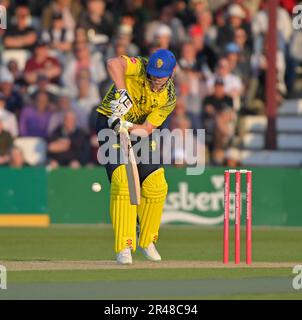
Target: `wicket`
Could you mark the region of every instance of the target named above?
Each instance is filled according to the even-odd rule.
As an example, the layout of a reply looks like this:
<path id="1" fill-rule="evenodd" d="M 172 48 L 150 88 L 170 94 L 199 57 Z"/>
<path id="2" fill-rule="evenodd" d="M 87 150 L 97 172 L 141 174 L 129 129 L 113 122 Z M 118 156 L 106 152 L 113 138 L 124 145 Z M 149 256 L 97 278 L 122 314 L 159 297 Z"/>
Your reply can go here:
<path id="1" fill-rule="evenodd" d="M 246 174 L 246 264 L 251 264 L 252 260 L 252 170 L 239 170 L 231 169 L 229 170 L 225 170 L 224 175 L 224 231 L 223 242 L 224 240 L 223 249 L 223 263 L 226 264 L 229 262 L 229 230 L 230 208 L 230 178 L 232 173 L 235 174 L 235 255 L 234 260 L 235 264 L 240 264 L 240 229 L 241 225 L 240 221 L 241 215 L 241 174 Z"/>

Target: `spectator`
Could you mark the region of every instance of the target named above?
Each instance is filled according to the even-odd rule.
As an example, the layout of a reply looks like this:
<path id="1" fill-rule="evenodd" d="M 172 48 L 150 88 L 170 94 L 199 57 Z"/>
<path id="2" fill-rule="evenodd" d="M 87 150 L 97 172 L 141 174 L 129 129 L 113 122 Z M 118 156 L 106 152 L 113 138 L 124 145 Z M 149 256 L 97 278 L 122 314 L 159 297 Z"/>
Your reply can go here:
<path id="1" fill-rule="evenodd" d="M 45 138 L 48 136 L 47 131 L 51 115 L 51 113 L 49 110 L 49 98 L 47 93 L 42 91 L 37 93 L 33 106 L 28 106 L 23 109 L 20 118 L 20 136 L 29 136 Z"/>
<path id="2" fill-rule="evenodd" d="M 79 27 L 77 27 L 75 33 L 75 46 L 80 45 L 85 45 L 89 46 L 88 36 L 86 31 L 85 28 Z"/>
<path id="3" fill-rule="evenodd" d="M 226 45 L 226 58 L 228 61 L 230 66 L 230 70 L 232 74 L 237 75 L 243 82 L 246 85 L 250 76 L 250 61 L 244 61 L 244 57 L 242 57 L 242 55 L 241 48 L 235 43 L 232 42 Z"/>
<path id="4" fill-rule="evenodd" d="M 192 25 L 189 29 L 189 35 L 197 52 L 197 56 L 198 64 L 199 69 L 203 71 L 205 77 L 207 78 L 214 70 L 217 60 L 216 54 L 211 47 L 206 44 L 204 36 L 203 31 L 199 25 Z"/>
<path id="5" fill-rule="evenodd" d="M 19 169 L 29 165 L 25 162 L 23 151 L 19 148 L 15 146 L 13 146 L 10 151 L 9 158 L 9 166 L 12 168 Z"/>
<path id="6" fill-rule="evenodd" d="M 67 92 L 62 91 L 59 95 L 58 98 L 57 102 L 55 105 L 55 109 L 52 113 L 49 123 L 48 128 L 48 136 L 51 136 L 53 133 L 58 127 L 63 125 L 65 115 L 68 111 L 72 111 L 76 114 L 77 118 L 77 126 L 80 127 L 81 119 L 81 115 L 82 115 L 78 109 L 74 104 L 72 104 L 71 100 Z"/>
<path id="7" fill-rule="evenodd" d="M 157 47 L 163 49 L 170 49 L 171 45 L 170 46 L 171 41 L 172 31 L 169 26 L 163 24 L 159 26 L 154 35 L 154 42 Z"/>
<path id="8" fill-rule="evenodd" d="M 21 86 L 25 84 L 24 80 L 24 76 L 23 71 L 20 67 L 17 60 L 13 59 L 12 59 L 8 61 L 7 66 L 8 71 L 10 72 L 13 77 L 13 82 L 15 85 L 16 86 Z"/>
<path id="9" fill-rule="evenodd" d="M 72 42 L 74 41 L 74 35 L 73 30 L 65 28 L 64 24 L 63 15 L 61 12 L 54 12 L 52 15 L 52 21 L 51 26 L 48 30 L 44 30 L 42 34 L 42 38 L 45 42 L 50 43 L 52 49 L 55 50 L 58 55 L 61 53 L 65 53 L 70 51 L 72 46 Z"/>
<path id="10" fill-rule="evenodd" d="M 27 90 L 30 96 L 34 99 L 34 98 L 37 93 L 42 91 L 48 94 L 49 97 L 51 102 L 54 102 L 58 93 L 60 89 L 58 85 L 51 83 L 46 75 L 42 74 L 39 74 L 37 78 L 37 83 L 30 85 Z"/>
<path id="11" fill-rule="evenodd" d="M 195 19 L 193 11 L 191 10 L 185 0 L 179 0 L 178 1 L 174 1 L 174 9 L 175 15 L 182 23 L 185 28 L 187 28 L 194 20 Z"/>
<path id="12" fill-rule="evenodd" d="M 127 16 L 126 14 L 122 19 L 121 23 L 118 29 L 117 36 L 117 41 L 125 46 L 129 55 L 132 56 L 138 55 L 139 51 L 138 47 L 133 41 L 134 30 L 134 26 L 135 20 L 133 20 L 132 15 Z"/>
<path id="13" fill-rule="evenodd" d="M 81 6 L 79 1 L 77 0 L 55 0 L 51 2 L 50 2 L 49 6 L 44 9 L 42 17 L 43 27 L 44 30 L 48 30 L 51 26 L 52 17 L 54 13 L 59 12 L 61 12 L 63 16 L 64 26 L 67 30 L 72 30 L 73 32 L 78 21 L 81 11 Z"/>
<path id="14" fill-rule="evenodd" d="M 245 73 L 249 74 L 250 72 L 251 54 L 251 50 L 248 45 L 247 42 L 247 36 L 246 32 L 243 28 L 239 28 L 235 30 L 234 35 L 234 42 L 240 49 L 240 59 L 239 57 L 240 62 L 246 66 L 247 72 Z"/>
<path id="15" fill-rule="evenodd" d="M 146 8 L 143 8 L 142 5 L 143 5 L 142 0 L 136 1 L 138 2 L 142 2 L 137 5 L 142 7 L 137 7 L 135 8 L 131 11 L 127 11 L 123 14 L 121 18 L 120 25 L 121 30 L 126 29 L 124 28 L 131 30 L 131 35 L 133 43 L 137 46 L 142 46 L 144 42 L 144 32 L 145 26 L 143 20 L 147 19 L 147 17 L 144 17 Z"/>
<path id="16" fill-rule="evenodd" d="M 100 104 L 100 98 L 98 94 L 94 92 L 93 91 L 94 88 L 89 84 L 91 84 L 89 79 L 85 78 L 79 80 L 77 84 L 78 88 L 78 97 L 74 100 L 73 104 L 76 106 L 79 113 L 79 127 L 87 131 L 89 126 L 88 125 L 89 116 L 92 110 L 96 105 Z"/>
<path id="17" fill-rule="evenodd" d="M 186 34 L 183 26 L 181 20 L 174 16 L 174 10 L 172 5 L 167 5 L 163 7 L 160 13 L 159 20 L 155 20 L 151 22 L 146 25 L 145 40 L 146 46 L 150 46 L 154 40 L 157 32 L 160 26 L 165 25 L 169 27 L 171 31 L 171 35 L 170 44 L 174 51 L 185 39 Z"/>
<path id="18" fill-rule="evenodd" d="M 14 24 L 8 28 L 4 38 L 4 44 L 6 49 L 32 49 L 37 40 L 37 34 L 34 28 L 29 24 L 30 18 L 30 11 L 28 7 L 24 5 L 21 5 L 16 8 L 15 13 L 15 18 L 16 20 Z"/>
<path id="19" fill-rule="evenodd" d="M 206 136 L 206 142 L 213 153 L 213 160 L 214 164 L 223 164 L 225 150 L 229 147 L 234 135 L 236 115 L 233 109 L 233 102 L 231 97 L 226 94 L 224 85 L 226 84 L 222 78 L 216 78 L 214 84 L 214 89 L 213 94 L 205 98 L 203 102 L 203 113 L 202 117 L 203 127 L 205 128 Z"/>
<path id="20" fill-rule="evenodd" d="M 131 42 L 131 35 L 127 34 L 126 30 L 119 30 L 118 36 L 117 37 L 113 43 L 109 45 L 106 51 L 106 59 L 122 55 L 135 56 L 139 55 L 139 49 L 135 44 Z"/>
<path id="21" fill-rule="evenodd" d="M 177 83 L 179 83 L 179 98 L 182 99 L 186 107 L 186 114 L 189 118 L 193 129 L 197 129 L 201 127 L 200 120 L 200 103 L 202 99 L 201 80 L 201 73 L 198 67 L 197 62 L 197 55 L 196 50 L 192 42 L 187 42 L 183 44 L 179 61 L 179 65 L 180 69 L 177 73 Z"/>
<path id="22" fill-rule="evenodd" d="M 204 38 L 205 45 L 215 50 L 215 44 L 217 36 L 217 28 L 213 23 L 213 19 L 212 14 L 210 10 L 205 10 L 198 13 L 196 13 L 196 25 L 200 27 L 202 31 Z"/>
<path id="23" fill-rule="evenodd" d="M 11 112 L 18 116 L 21 110 L 23 105 L 22 98 L 20 94 L 17 90 L 15 90 L 13 81 L 14 81 L 12 74 L 5 68 L 0 66 L 0 90 L 5 98 L 6 102 L 6 109 Z"/>
<path id="24" fill-rule="evenodd" d="M 225 58 L 221 58 L 218 63 L 216 74 L 209 78 L 207 82 L 208 89 L 210 93 L 212 93 L 214 88 L 214 85 L 216 77 L 219 77 L 223 79 L 224 83 L 225 92 L 229 95 L 235 100 L 239 99 L 241 94 L 242 94 L 243 86 L 241 79 L 237 76 L 231 73 L 230 70 L 230 65 L 227 59 Z M 240 106 L 237 101 L 234 101 L 237 103 L 236 108 L 236 110 L 238 110 Z"/>
<path id="25" fill-rule="evenodd" d="M 291 18 L 288 13 L 285 9 L 279 6 L 277 10 L 277 63 L 278 90 L 284 95 L 288 94 L 287 93 L 287 88 L 285 84 L 286 60 L 288 57 L 288 48 L 293 32 L 293 28 Z M 268 4 L 266 0 L 262 2 L 262 9 L 254 17 L 252 23 L 252 28 L 254 40 L 254 44 L 253 57 L 254 61 L 258 61 L 263 58 L 261 57 L 266 55 L 267 49 L 267 44 L 266 40 L 268 28 Z"/>
<path id="26" fill-rule="evenodd" d="M 16 137 L 18 134 L 18 127 L 17 120 L 15 115 L 9 111 L 5 109 L 6 100 L 4 95 L 0 92 L 0 118 L 3 124 L 3 129 L 7 131 L 11 134 L 12 137 Z"/>
<path id="27" fill-rule="evenodd" d="M 91 42 L 94 44 L 104 44 L 108 43 L 113 34 L 113 20 L 110 14 L 105 11 L 106 6 L 106 2 L 102 0 L 87 0 L 86 10 L 82 14 L 80 20 L 79 26 L 85 29 L 88 34 L 89 40 Z"/>
<path id="28" fill-rule="evenodd" d="M 58 165 L 65 166 L 69 166 L 73 168 L 77 168 L 87 163 L 89 158 L 89 144 L 88 139 L 84 132 L 80 129 L 76 127 L 76 116 L 74 112 L 68 111 L 65 115 L 64 120 L 64 124 L 56 129 L 49 139 L 48 151 L 49 153 L 50 167 L 53 168 L 57 167 Z"/>
<path id="29" fill-rule="evenodd" d="M 9 153 L 11 148 L 13 144 L 13 139 L 10 133 L 4 129 L 4 123 L 2 119 L 0 117 L 0 166 L 6 165 L 8 163 L 9 159 Z"/>
<path id="30" fill-rule="evenodd" d="M 70 60 L 66 66 L 63 76 L 63 82 L 70 95 L 74 97 L 78 96 L 77 82 L 83 74 L 88 74 L 93 86 L 98 86 L 101 82 L 107 78 L 107 76 L 101 53 L 96 53 L 92 55 L 86 45 L 80 45 L 75 48 L 75 59 Z"/>
<path id="31" fill-rule="evenodd" d="M 254 38 L 255 38 L 256 46 L 258 45 L 263 46 L 263 35 L 267 32 L 268 28 L 268 12 L 267 14 L 268 6 L 268 0 L 263 0 L 261 4 L 261 9 L 257 12 L 252 21 L 252 30 Z M 284 44 L 288 44 L 291 38 L 293 32 L 293 28 L 291 18 L 289 14 L 285 9 L 278 5 L 277 14 L 277 29 L 280 34 L 279 38 L 279 49 L 284 48 Z M 259 49 L 255 48 L 256 52 Z M 258 38 L 260 35 L 261 39 Z"/>
<path id="32" fill-rule="evenodd" d="M 251 35 L 251 31 L 250 24 L 246 23 L 244 20 L 246 17 L 246 13 L 242 7 L 240 5 L 236 4 L 232 4 L 228 9 L 228 19 L 227 23 L 223 26 L 218 28 L 218 32 L 216 44 L 217 48 L 222 48 L 222 51 L 226 44 L 233 41 L 234 35 L 234 31 L 239 28 L 244 28 L 248 36 Z M 251 39 L 248 39 L 248 42 L 250 46 Z"/>
<path id="33" fill-rule="evenodd" d="M 195 14 L 199 14 L 204 11 L 208 9 L 209 7 L 209 1 L 207 0 L 190 0 L 189 3 L 189 5 L 191 9 Z"/>
<path id="34" fill-rule="evenodd" d="M 50 56 L 49 53 L 48 45 L 44 40 L 40 40 L 37 44 L 34 52 L 34 56 L 27 61 L 25 68 L 25 79 L 28 84 L 32 84 L 36 83 L 39 75 L 42 74 L 48 78 L 52 83 L 59 83 L 59 80 L 61 72 L 61 68 L 59 62 L 56 58 Z"/>

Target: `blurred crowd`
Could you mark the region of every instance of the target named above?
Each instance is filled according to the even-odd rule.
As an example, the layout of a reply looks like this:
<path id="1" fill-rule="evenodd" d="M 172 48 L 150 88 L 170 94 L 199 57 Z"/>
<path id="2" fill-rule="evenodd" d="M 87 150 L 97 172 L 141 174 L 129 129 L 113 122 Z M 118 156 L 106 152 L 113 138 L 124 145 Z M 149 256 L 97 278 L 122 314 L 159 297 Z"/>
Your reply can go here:
<path id="1" fill-rule="evenodd" d="M 147 56 L 159 48 L 168 48 L 175 53 L 178 63 L 175 79 L 177 94 L 177 106 L 165 125 L 170 128 L 195 129 L 206 128 L 206 146 L 208 163 L 215 165 L 227 164 L 227 149 L 233 144 L 236 134 L 238 119 L 243 115 L 263 114 L 265 110 L 265 73 L 267 65 L 268 0 L 236 0 L 232 1 L 216 0 L 176 0 L 172 1 L 140 0 L 109 1 L 99 0 L 14 0 L 0 0 L 0 5 L 7 7 L 8 26 L 6 30 L 0 29 L 0 164 L 19 168 L 27 164 L 22 149 L 15 141 L 24 137 L 34 137 L 44 140 L 46 156 L 44 163 L 52 167 L 61 166 L 77 167 L 97 164 L 96 154 L 98 145 L 94 127 L 97 108 L 111 83 L 106 70 L 106 59 L 123 54 Z M 278 36 L 277 73 L 278 102 L 292 94 L 295 81 L 295 68 L 301 63 L 302 57 L 301 53 L 302 45 L 301 33 L 292 29 L 292 10 L 296 0 L 281 0 L 277 12 L 277 32 Z"/>

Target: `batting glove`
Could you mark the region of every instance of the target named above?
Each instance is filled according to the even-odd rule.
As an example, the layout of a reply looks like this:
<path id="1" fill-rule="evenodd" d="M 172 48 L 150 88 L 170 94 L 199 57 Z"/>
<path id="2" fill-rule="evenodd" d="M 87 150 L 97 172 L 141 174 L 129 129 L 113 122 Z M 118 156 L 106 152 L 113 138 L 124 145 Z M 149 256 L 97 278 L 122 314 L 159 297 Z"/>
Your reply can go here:
<path id="1" fill-rule="evenodd" d="M 126 89 L 121 89 L 116 92 L 115 97 L 116 99 L 111 101 L 110 103 L 110 107 L 112 111 L 112 115 L 113 114 L 118 117 L 122 117 L 124 115 L 130 110 L 133 105 L 132 99 L 130 97 Z"/>
<path id="2" fill-rule="evenodd" d="M 108 124 L 109 128 L 111 128 L 117 134 L 119 134 L 122 128 L 128 130 L 133 127 L 133 123 L 123 120 L 122 120 L 118 117 L 114 115 L 112 115 L 112 116 L 108 118 Z"/>

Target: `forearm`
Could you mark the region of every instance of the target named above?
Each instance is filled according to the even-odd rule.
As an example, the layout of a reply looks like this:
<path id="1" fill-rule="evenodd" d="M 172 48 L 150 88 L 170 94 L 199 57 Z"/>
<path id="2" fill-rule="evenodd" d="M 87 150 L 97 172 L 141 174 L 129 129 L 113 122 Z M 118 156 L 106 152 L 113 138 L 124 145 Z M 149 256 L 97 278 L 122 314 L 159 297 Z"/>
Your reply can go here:
<path id="1" fill-rule="evenodd" d="M 107 63 L 107 70 L 110 77 L 114 83 L 117 90 L 118 89 L 126 89 L 125 79 L 126 63 L 123 58 L 119 57 L 120 58 L 113 58 L 108 60 Z"/>
<path id="2" fill-rule="evenodd" d="M 61 73 L 61 68 L 57 66 L 55 67 L 53 67 L 48 69 L 44 72 L 45 74 L 48 78 L 48 79 L 52 79 L 58 77 Z"/>
<path id="3" fill-rule="evenodd" d="M 22 37 L 20 37 L 16 36 L 18 37 L 6 37 L 4 41 L 5 46 L 7 47 L 14 48 L 18 48 L 22 47 L 24 43 L 23 44 L 23 40 Z"/>
<path id="4" fill-rule="evenodd" d="M 138 136 L 145 137 L 149 136 L 152 132 L 152 130 L 156 128 L 156 127 L 147 122 L 146 122 L 141 125 L 135 124 L 133 124 L 133 127 L 128 130 L 132 133 L 131 134 Z"/>

